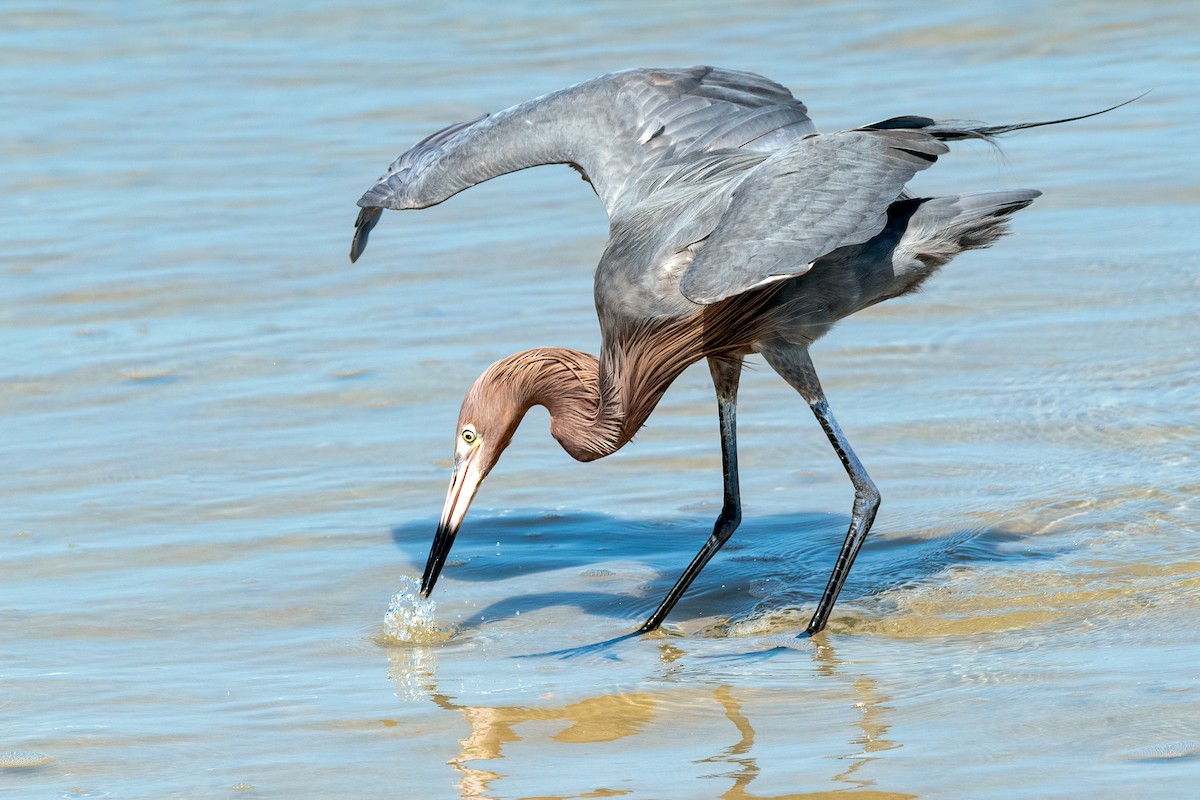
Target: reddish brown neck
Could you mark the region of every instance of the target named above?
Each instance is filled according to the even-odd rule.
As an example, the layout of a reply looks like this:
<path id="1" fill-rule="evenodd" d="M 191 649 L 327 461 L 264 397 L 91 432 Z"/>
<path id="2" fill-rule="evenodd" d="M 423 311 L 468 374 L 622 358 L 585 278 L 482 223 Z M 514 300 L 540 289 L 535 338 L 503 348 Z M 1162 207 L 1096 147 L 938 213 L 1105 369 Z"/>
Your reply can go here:
<path id="1" fill-rule="evenodd" d="M 538 348 L 511 356 L 494 365 L 484 381 L 502 386 L 512 404 L 522 413 L 533 405 L 544 405 L 551 415 L 551 433 L 574 459 L 589 462 L 617 451 L 635 436 L 673 381 L 693 362 L 705 357 L 744 352 L 753 341 L 770 331 L 770 314 L 763 313 L 771 294 L 747 295 L 704 308 L 693 316 L 682 320 L 654 320 L 607 337 L 602 357 L 563 348 Z"/>
<path id="2" fill-rule="evenodd" d="M 496 380 L 502 380 L 515 405 L 523 410 L 535 405 L 545 406 L 550 414 L 552 435 L 573 458 L 582 461 L 591 461 L 613 453 L 629 441 L 644 422 L 665 389 L 652 398 L 642 398 L 637 407 L 645 409 L 637 418 L 628 416 L 623 398 L 629 396 L 628 382 L 619 370 L 608 369 L 593 355 L 563 348 L 546 347 L 523 352 L 503 360 L 496 365 Z"/>

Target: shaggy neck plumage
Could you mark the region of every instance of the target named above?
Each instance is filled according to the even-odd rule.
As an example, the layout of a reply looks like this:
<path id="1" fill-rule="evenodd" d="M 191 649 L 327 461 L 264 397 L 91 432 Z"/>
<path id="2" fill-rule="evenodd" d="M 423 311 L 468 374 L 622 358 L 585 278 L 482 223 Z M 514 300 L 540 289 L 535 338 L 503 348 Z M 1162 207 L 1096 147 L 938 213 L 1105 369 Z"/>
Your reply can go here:
<path id="1" fill-rule="evenodd" d="M 769 308 L 774 290 L 738 296 L 702 309 L 690 317 L 678 320 L 655 320 L 607 335 L 601 357 L 563 348 L 538 348 L 511 356 L 496 363 L 483 378 L 491 393 L 502 392 L 521 415 L 533 405 L 546 406 L 551 416 L 551 433 L 568 453 L 579 461 L 591 461 L 611 454 L 629 442 L 645 422 L 673 381 L 691 364 L 704 357 L 718 357 L 744 352 L 754 340 L 773 329 L 776 322 Z"/>
<path id="2" fill-rule="evenodd" d="M 494 380 L 502 382 L 513 403 L 523 411 L 534 405 L 544 406 L 550 413 L 552 435 L 573 458 L 582 461 L 591 461 L 611 454 L 627 443 L 642 426 L 670 383 L 686 366 L 675 369 L 662 387 L 652 387 L 650 392 L 640 388 L 641 382 L 627 372 L 627 359 L 619 356 L 610 356 L 600 359 L 591 354 L 562 348 L 545 347 L 527 351 L 509 357 L 494 365 Z"/>

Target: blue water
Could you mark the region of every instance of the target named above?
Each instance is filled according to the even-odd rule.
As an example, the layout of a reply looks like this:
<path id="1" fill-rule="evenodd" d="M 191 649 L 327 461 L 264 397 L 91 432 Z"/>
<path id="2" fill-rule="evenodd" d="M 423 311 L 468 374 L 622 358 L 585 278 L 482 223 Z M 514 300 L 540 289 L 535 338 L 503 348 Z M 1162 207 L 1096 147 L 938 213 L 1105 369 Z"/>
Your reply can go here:
<path id="1" fill-rule="evenodd" d="M 1187 796 L 1200 779 L 1200 689 L 1197 376 L 1200 14 L 1190 2 L 721 4 L 423 4 L 29 3 L 0 8 L 0 638 L 0 793 L 18 797 L 821 797 L 1074 797 Z M 596 464 L 577 465 L 547 436 L 545 412 L 534 410 L 476 501 L 435 594 L 442 643 L 400 645 L 382 636 L 390 597 L 421 570 L 442 503 L 461 393 L 494 358 L 543 343 L 596 350 L 590 275 L 608 233 L 602 207 L 572 171 L 554 167 L 504 177 L 421 213 L 385 213 L 362 260 L 347 263 L 356 200 L 395 155 L 432 130 L 617 68 L 698 63 L 757 70 L 793 88 L 824 131 L 907 113 L 1002 122 L 1086 113 L 1152 90 L 1136 103 L 1096 119 L 1006 138 L 1002 153 L 967 143 L 918 179 L 922 192 L 1035 187 L 1045 192 L 994 249 L 961 256 L 916 296 L 884 304 L 844 322 L 813 350 L 832 407 L 883 494 L 882 512 L 826 632 L 806 648 L 761 655 L 807 623 L 845 529 L 852 490 L 805 405 L 759 360 L 743 379 L 739 426 L 745 523 L 669 618 L 666 633 L 568 660 L 537 655 L 619 636 L 644 620 L 710 530 L 721 498 L 713 392 L 703 366 L 680 378 L 633 445 Z"/>

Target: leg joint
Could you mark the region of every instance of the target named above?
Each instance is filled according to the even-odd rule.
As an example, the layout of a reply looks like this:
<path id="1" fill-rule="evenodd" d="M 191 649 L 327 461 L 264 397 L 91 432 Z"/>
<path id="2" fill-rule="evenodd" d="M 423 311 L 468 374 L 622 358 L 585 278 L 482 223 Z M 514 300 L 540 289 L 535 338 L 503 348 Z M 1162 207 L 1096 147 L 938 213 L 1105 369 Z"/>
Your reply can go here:
<path id="1" fill-rule="evenodd" d="M 868 478 L 860 485 L 856 486 L 854 505 L 855 511 L 863 514 L 872 520 L 876 514 L 881 504 L 881 495 L 874 483 Z"/>
<path id="2" fill-rule="evenodd" d="M 740 524 L 741 520 L 741 511 L 739 506 L 724 508 L 716 521 L 713 532 L 712 538 L 716 540 L 719 545 L 724 545 Z"/>

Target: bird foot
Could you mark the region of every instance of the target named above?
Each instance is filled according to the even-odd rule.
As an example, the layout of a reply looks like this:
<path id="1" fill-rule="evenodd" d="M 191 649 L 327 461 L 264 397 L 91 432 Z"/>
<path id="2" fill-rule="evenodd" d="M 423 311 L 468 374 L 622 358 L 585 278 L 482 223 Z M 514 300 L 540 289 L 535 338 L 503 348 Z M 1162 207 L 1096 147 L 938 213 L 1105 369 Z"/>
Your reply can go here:
<path id="1" fill-rule="evenodd" d="M 809 632 L 805 631 L 796 636 L 778 635 L 763 637 L 758 643 L 774 645 L 768 649 L 732 654 L 715 654 L 700 657 L 708 660 L 749 662 L 765 660 L 789 651 L 810 652 L 815 651 L 817 647 Z M 569 659 L 587 656 L 600 655 L 607 660 L 618 661 L 622 660 L 608 649 L 621 642 L 643 635 L 646 631 L 640 629 L 608 640 L 596 643 L 546 652 L 517 656 L 517 658 L 538 658 L 553 657 L 561 659 Z"/>
<path id="2" fill-rule="evenodd" d="M 609 648 L 618 643 L 641 635 L 644 631 L 638 630 L 606 641 L 575 647 L 517 657 L 522 658 L 530 658 L 553 657 L 565 659 L 601 654 L 605 659 L 619 661 L 620 659 L 615 653 L 607 652 Z"/>
<path id="3" fill-rule="evenodd" d="M 777 635 L 764 637 L 758 640 L 759 643 L 773 645 L 767 649 L 736 653 L 717 654 L 702 656 L 705 660 L 746 663 L 764 661 L 787 652 L 810 652 L 816 650 L 816 643 L 812 641 L 809 633 L 806 631 L 797 636 Z"/>

